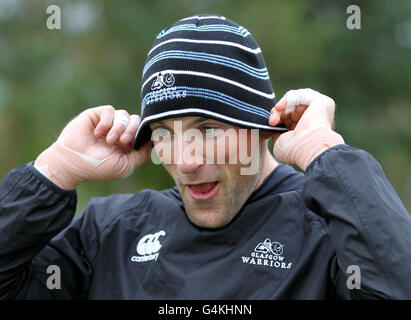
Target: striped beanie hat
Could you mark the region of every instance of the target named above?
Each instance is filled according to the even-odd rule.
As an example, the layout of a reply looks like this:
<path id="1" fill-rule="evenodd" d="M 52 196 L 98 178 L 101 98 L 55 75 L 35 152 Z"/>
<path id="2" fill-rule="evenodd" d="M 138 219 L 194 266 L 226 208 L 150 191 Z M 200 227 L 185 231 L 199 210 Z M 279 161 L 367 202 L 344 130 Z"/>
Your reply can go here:
<path id="1" fill-rule="evenodd" d="M 141 105 L 141 121 L 135 139 L 135 150 L 151 139 L 150 123 L 173 117 L 190 116 L 199 116 L 210 118 L 244 128 L 252 128 L 275 132 L 282 132 L 288 130 L 283 126 L 272 127 L 268 123 L 271 108 L 276 104 L 275 96 L 261 50 L 253 36 L 243 27 L 225 17 L 212 15 L 198 15 L 180 20 L 158 34 L 152 48 L 149 52 L 142 74 Z"/>

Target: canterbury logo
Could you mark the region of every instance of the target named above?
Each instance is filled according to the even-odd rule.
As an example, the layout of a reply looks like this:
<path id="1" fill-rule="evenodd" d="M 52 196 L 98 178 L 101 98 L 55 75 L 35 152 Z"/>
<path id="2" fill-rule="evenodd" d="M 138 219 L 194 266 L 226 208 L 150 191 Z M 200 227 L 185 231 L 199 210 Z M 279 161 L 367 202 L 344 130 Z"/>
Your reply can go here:
<path id="1" fill-rule="evenodd" d="M 136 249 L 139 256 L 134 256 L 130 259 L 134 262 L 144 262 L 153 260 L 157 260 L 159 254 L 158 252 L 162 246 L 160 242 L 159 238 L 166 235 L 166 233 L 163 229 L 153 234 L 149 234 L 141 238 L 137 245 Z"/>

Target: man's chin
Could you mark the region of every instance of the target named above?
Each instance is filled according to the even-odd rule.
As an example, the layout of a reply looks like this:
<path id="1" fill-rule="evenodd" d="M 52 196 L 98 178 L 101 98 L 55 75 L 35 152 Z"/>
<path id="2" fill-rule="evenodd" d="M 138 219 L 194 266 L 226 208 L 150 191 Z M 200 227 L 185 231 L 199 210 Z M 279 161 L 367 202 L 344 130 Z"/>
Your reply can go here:
<path id="1" fill-rule="evenodd" d="M 204 209 L 199 209 L 189 210 L 188 211 L 186 207 L 187 214 L 190 221 L 195 225 L 199 227 L 204 228 L 214 229 L 223 227 L 228 224 L 231 220 L 224 216 L 220 210 Z"/>
<path id="2" fill-rule="evenodd" d="M 196 200 L 191 196 L 189 191 L 183 187 L 182 196 L 187 215 L 190 221 L 195 225 L 199 227 L 204 228 L 214 229 L 223 227 L 228 224 L 229 224 L 233 217 L 234 216 L 230 216 L 230 210 L 226 208 L 224 198 L 225 193 L 221 189 L 213 198 L 206 200 Z"/>

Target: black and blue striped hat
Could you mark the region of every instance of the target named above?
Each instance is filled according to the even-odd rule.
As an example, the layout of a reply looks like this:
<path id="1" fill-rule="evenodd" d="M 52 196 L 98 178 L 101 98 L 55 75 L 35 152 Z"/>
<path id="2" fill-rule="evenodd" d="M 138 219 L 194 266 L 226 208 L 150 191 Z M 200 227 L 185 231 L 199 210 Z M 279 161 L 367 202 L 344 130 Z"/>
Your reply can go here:
<path id="1" fill-rule="evenodd" d="M 149 52 L 142 74 L 141 105 L 141 122 L 136 135 L 135 144 L 136 149 L 151 139 L 150 123 L 168 118 L 186 116 L 201 116 L 232 124 L 239 127 L 252 128 L 276 132 L 287 131 L 285 127 L 270 127 L 268 121 L 271 109 L 276 103 L 275 96 L 261 50 L 253 36 L 243 27 L 225 17 L 212 15 L 198 15 L 180 20 L 158 34 L 152 48 Z"/>

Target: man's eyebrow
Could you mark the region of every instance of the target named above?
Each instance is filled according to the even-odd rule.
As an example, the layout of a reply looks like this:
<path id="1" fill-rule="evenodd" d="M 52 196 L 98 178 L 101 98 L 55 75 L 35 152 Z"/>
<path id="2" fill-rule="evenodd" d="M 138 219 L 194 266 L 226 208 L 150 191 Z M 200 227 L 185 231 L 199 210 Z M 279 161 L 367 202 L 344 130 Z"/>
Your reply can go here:
<path id="1" fill-rule="evenodd" d="M 188 126 L 192 126 L 206 121 L 212 120 L 214 119 L 199 117 L 195 119 L 191 121 L 190 121 Z M 159 121 L 152 124 L 156 127 L 159 126 L 160 126 L 168 128 L 168 129 L 172 129 L 172 127 L 170 127 L 162 121 Z M 177 121 L 182 121 L 180 120 L 174 120 Z"/>
<path id="2" fill-rule="evenodd" d="M 211 120 L 208 118 L 198 117 L 200 118 L 197 118 L 191 121 L 190 125 L 193 125 L 201 123 L 207 121 Z"/>
<path id="3" fill-rule="evenodd" d="M 157 121 L 150 124 L 151 125 L 155 128 L 162 127 L 164 127 L 170 129 L 163 121 Z"/>

